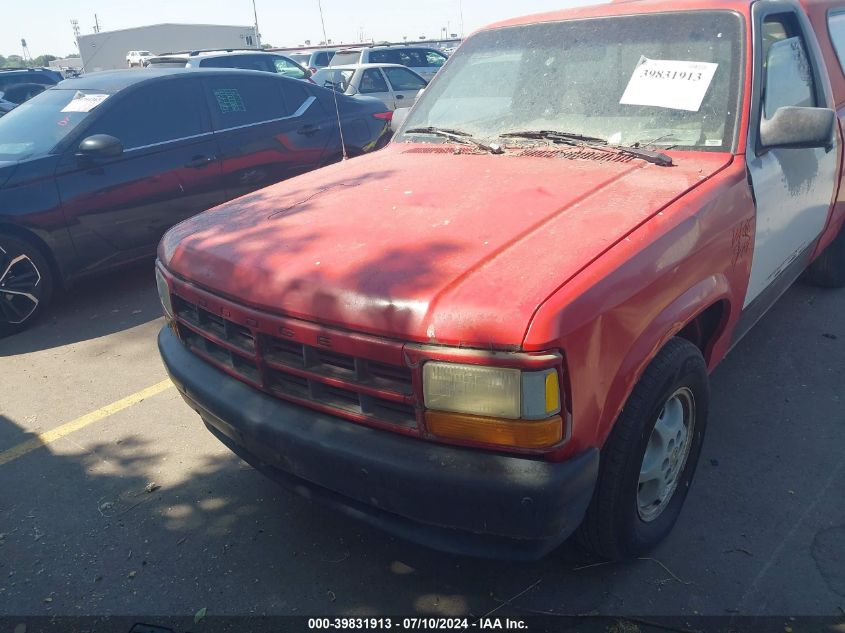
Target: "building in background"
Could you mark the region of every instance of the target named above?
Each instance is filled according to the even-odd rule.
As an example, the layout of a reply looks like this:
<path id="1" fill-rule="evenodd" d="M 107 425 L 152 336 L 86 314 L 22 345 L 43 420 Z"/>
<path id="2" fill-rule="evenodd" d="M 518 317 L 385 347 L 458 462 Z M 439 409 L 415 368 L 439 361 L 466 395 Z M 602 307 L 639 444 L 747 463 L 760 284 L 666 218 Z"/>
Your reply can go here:
<path id="1" fill-rule="evenodd" d="M 77 74 L 82 71 L 82 59 L 79 57 L 71 57 L 69 58 L 62 58 L 53 60 L 49 62 L 49 67 L 62 73 L 65 77 Z"/>
<path id="2" fill-rule="evenodd" d="M 156 54 L 160 53 L 204 49 L 257 48 L 257 40 L 254 26 L 240 26 L 185 24 L 159 24 L 112 31 L 103 31 L 78 37 L 78 44 L 84 71 L 89 72 L 122 68 L 127 68 L 126 56 L 129 50 L 145 50 Z"/>

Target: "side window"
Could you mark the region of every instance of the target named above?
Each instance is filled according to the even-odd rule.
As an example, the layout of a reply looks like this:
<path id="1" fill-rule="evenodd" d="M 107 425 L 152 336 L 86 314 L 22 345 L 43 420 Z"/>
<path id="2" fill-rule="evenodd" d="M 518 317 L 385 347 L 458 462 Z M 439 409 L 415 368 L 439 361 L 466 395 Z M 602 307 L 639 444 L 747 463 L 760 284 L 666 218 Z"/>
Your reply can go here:
<path id="1" fill-rule="evenodd" d="M 394 67 L 383 69 L 391 85 L 395 91 L 409 91 L 420 90 L 426 86 L 425 81 L 411 71 L 405 68 L 398 68 Z"/>
<path id="2" fill-rule="evenodd" d="M 288 77 L 295 79 L 304 79 L 305 73 L 301 68 L 291 61 L 283 57 L 273 57 L 273 61 L 276 73 Z"/>
<path id="3" fill-rule="evenodd" d="M 90 134 L 106 134 L 119 138 L 126 150 L 192 136 L 203 133 L 203 110 L 201 87 L 198 81 L 186 81 L 181 78 L 177 80 L 163 81 L 141 87 L 123 96 L 120 102 L 104 113 L 91 128 Z"/>
<path id="4" fill-rule="evenodd" d="M 395 50 L 377 50 L 375 51 L 370 51 L 369 56 L 369 63 L 393 63 L 402 64 L 400 56 Z"/>
<path id="5" fill-rule="evenodd" d="M 362 94 L 389 92 L 387 84 L 384 78 L 379 70 L 371 68 L 364 71 L 360 84 L 359 91 Z"/>
<path id="6" fill-rule="evenodd" d="M 439 68 L 443 66 L 447 59 L 445 56 L 438 52 L 431 50 L 425 52 L 426 62 L 426 67 L 432 67 Z"/>
<path id="7" fill-rule="evenodd" d="M 828 24 L 830 36 L 840 64 L 841 69 L 845 72 L 845 11 L 838 11 L 836 12 L 831 12 L 828 17 Z"/>
<path id="8" fill-rule="evenodd" d="M 765 58 L 764 116 L 769 120 L 778 108 L 786 106 L 798 106 L 813 107 L 817 105 L 816 92 L 812 69 L 801 33 L 792 14 L 769 16 L 764 22 L 763 35 Z"/>
<path id="9" fill-rule="evenodd" d="M 401 60 L 399 63 L 408 67 L 417 68 L 426 67 L 428 64 L 424 52 L 418 49 L 409 49 L 407 50 L 400 50 L 399 53 Z"/>
<path id="10" fill-rule="evenodd" d="M 283 96 L 286 106 L 287 115 L 290 115 L 298 111 L 305 101 L 313 95 L 302 85 L 292 81 L 288 82 L 280 83 L 282 90 Z"/>
<path id="11" fill-rule="evenodd" d="M 280 86 L 284 80 L 273 77 L 235 77 L 217 77 L 205 80 L 214 129 L 220 130 L 282 118 L 290 114 Z"/>
<path id="12" fill-rule="evenodd" d="M 314 67 L 324 67 L 328 65 L 330 61 L 330 56 L 328 52 L 320 52 L 315 56 L 314 61 Z"/>

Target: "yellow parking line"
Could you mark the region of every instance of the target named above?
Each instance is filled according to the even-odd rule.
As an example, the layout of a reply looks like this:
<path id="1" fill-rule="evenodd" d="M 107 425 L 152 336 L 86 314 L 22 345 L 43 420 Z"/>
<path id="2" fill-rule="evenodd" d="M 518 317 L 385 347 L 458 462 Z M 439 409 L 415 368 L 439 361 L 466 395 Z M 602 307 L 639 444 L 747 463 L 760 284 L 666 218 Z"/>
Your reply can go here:
<path id="1" fill-rule="evenodd" d="M 0 453 L 0 466 L 13 461 L 35 450 L 81 429 L 93 423 L 101 420 L 132 406 L 173 386 L 171 381 L 167 379 L 87 414 L 58 427 L 37 435 L 26 441 Z"/>

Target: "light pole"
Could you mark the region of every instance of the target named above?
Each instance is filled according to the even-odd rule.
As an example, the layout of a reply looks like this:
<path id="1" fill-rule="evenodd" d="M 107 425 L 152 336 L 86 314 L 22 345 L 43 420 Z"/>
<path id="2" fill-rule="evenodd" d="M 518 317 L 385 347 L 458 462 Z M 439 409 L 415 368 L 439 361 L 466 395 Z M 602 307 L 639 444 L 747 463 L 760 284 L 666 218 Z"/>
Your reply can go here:
<path id="1" fill-rule="evenodd" d="M 261 47 L 261 39 L 258 22 L 256 4 L 255 0 L 252 0 L 253 7 L 254 13 L 254 23 L 255 21 L 254 27 L 256 38 L 256 46 L 259 50 Z"/>

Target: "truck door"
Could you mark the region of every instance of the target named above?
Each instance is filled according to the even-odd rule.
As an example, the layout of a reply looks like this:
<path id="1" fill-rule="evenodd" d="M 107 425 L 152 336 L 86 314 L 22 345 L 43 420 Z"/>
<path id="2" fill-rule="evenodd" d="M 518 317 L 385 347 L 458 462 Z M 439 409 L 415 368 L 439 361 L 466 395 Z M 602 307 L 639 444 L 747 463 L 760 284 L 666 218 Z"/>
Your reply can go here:
<path id="1" fill-rule="evenodd" d="M 755 82 L 746 159 L 756 202 L 756 228 L 751 274 L 745 302 L 745 308 L 756 301 L 762 314 L 798 276 L 806 265 L 816 242 L 826 225 L 838 177 L 838 135 L 830 148 L 804 149 L 761 149 L 758 138 L 761 120 L 770 120 L 778 108 L 788 106 L 833 108 L 833 102 L 827 77 L 809 21 L 785 3 L 758 3 L 755 7 Z"/>

